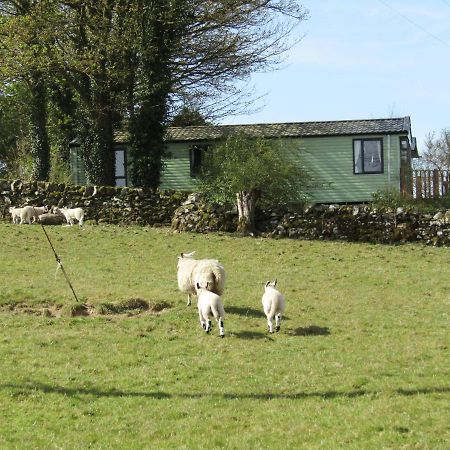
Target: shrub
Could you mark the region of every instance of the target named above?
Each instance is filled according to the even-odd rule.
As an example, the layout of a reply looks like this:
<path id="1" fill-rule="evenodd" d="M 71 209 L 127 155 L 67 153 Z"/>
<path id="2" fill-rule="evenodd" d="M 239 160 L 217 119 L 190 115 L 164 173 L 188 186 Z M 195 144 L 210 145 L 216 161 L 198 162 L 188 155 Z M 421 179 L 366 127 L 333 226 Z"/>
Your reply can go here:
<path id="1" fill-rule="evenodd" d="M 394 189 L 385 189 L 372 193 L 372 197 L 373 199 L 371 203 L 376 208 L 391 209 L 395 209 L 402 206 L 407 206 L 407 201 L 404 199 L 399 191 Z"/>

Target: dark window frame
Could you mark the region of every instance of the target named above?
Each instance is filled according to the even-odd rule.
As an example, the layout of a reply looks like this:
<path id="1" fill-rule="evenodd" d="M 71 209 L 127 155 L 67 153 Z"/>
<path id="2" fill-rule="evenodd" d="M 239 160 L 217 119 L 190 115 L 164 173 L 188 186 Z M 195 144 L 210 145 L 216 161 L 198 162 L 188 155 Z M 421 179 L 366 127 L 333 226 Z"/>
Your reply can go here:
<path id="1" fill-rule="evenodd" d="M 384 173 L 384 155 L 383 138 L 354 138 L 353 141 L 353 175 L 378 175 Z M 381 171 L 365 171 L 364 162 L 364 142 L 368 141 L 376 141 L 380 142 L 381 154 Z M 361 144 L 362 172 L 355 172 L 355 166 L 356 161 L 355 158 L 355 142 L 360 140 Z"/>
<path id="2" fill-rule="evenodd" d="M 203 159 L 203 153 L 208 149 L 209 145 L 201 145 L 197 144 L 189 147 L 189 156 L 190 178 L 197 178 L 200 172 Z"/>

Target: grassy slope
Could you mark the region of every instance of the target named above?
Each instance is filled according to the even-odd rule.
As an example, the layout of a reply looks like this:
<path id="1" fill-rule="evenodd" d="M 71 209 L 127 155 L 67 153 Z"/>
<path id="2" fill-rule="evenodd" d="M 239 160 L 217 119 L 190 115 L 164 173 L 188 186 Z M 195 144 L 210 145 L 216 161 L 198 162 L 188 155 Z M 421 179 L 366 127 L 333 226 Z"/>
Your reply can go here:
<path id="1" fill-rule="evenodd" d="M 305 448 L 413 448 L 448 449 L 450 440 L 450 378 L 448 321 L 450 290 L 446 271 L 450 250 L 410 246 L 395 247 L 328 242 L 274 241 L 215 235 L 172 234 L 163 229 L 100 227 L 48 227 L 48 231 L 79 296 L 92 305 L 138 297 L 153 302 L 167 301 L 173 306 L 159 316 L 144 314 L 135 317 L 115 316 L 77 318 L 50 318 L 0 311 L 0 448 L 9 448 Z M 0 224 L 0 305 L 23 301 L 28 305 L 74 302 L 61 274 L 54 276 L 56 264 L 40 227 Z M 216 326 L 211 336 L 204 335 L 198 326 L 196 307 L 185 307 L 185 296 L 176 290 L 176 253 L 196 250 L 199 257 L 219 257 L 229 274 L 224 302 L 227 313 L 225 340 L 218 339 Z M 269 337 L 260 305 L 264 280 L 277 277 L 288 302 L 281 333 Z"/>

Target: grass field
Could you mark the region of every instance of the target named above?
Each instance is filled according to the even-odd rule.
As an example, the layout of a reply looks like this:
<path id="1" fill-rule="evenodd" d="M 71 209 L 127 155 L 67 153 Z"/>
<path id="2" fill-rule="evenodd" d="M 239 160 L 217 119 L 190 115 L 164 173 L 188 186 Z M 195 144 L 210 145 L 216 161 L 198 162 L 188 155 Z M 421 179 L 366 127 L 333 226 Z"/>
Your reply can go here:
<path id="1" fill-rule="evenodd" d="M 166 229 L 103 227 L 50 227 L 46 228 L 79 297 L 91 308 L 89 317 L 69 317 L 75 302 L 60 270 L 55 276 L 56 262 L 40 226 L 0 225 L 0 449 L 120 449 L 450 449 L 450 342 L 449 331 L 450 289 L 448 273 L 450 249 L 407 245 L 398 247 L 341 243 L 241 238 L 228 235 L 173 234 Z M 224 300 L 226 339 L 219 339 L 216 325 L 211 335 L 205 335 L 199 327 L 195 304 L 187 308 L 185 295 L 176 290 L 176 257 L 179 252 L 196 250 L 198 257 L 218 257 L 226 267 L 228 278 Z M 276 278 L 288 304 L 280 333 L 268 335 L 260 301 L 265 280 Z M 104 304 L 124 304 L 131 299 L 145 300 L 151 307 L 149 311 L 105 314 Z"/>

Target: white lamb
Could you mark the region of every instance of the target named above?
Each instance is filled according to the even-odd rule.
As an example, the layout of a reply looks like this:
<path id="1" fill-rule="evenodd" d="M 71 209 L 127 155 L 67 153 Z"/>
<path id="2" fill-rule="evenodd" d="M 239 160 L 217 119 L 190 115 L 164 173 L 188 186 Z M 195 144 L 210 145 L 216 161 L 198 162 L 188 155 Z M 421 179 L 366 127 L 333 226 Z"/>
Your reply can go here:
<path id="1" fill-rule="evenodd" d="M 39 207 L 35 206 L 26 206 L 22 208 L 21 207 L 20 218 L 20 224 L 28 223 L 29 224 L 38 220 L 39 215 L 43 214 L 48 211 L 48 207 L 46 206 Z"/>
<path id="2" fill-rule="evenodd" d="M 198 283 L 196 283 L 196 290 L 198 298 L 198 309 L 201 328 L 202 327 L 208 334 L 211 330 L 211 318 L 215 318 L 219 325 L 219 335 L 222 339 L 225 335 L 224 330 L 224 324 L 225 312 L 220 296 L 214 293 L 209 290 L 209 283 L 206 283 L 205 287 L 203 287 Z"/>
<path id="3" fill-rule="evenodd" d="M 64 208 L 59 208 L 58 207 L 57 212 L 61 212 L 64 216 L 68 224 L 71 226 L 74 224 L 74 220 L 77 220 L 79 225 L 81 226 L 83 225 L 84 217 L 84 210 L 81 208 L 70 208 L 62 207 Z"/>
<path id="4" fill-rule="evenodd" d="M 22 209 L 23 208 L 11 207 L 9 208 L 9 212 L 11 215 L 11 219 L 13 224 L 17 224 L 20 223 L 21 218 L 20 217 Z"/>
<path id="5" fill-rule="evenodd" d="M 196 295 L 196 282 L 205 287 L 208 283 L 208 290 L 218 295 L 222 295 L 224 290 L 226 276 L 224 268 L 217 260 L 209 259 L 195 260 L 193 256 L 195 252 L 189 253 L 181 253 L 178 257 L 177 271 L 178 286 L 180 291 L 188 294 L 187 306 L 191 304 L 191 295 Z"/>
<path id="6" fill-rule="evenodd" d="M 273 323 L 272 321 L 275 316 L 276 322 L 276 332 L 280 331 L 281 316 L 285 309 L 285 301 L 284 297 L 276 288 L 277 280 L 273 281 L 274 282 L 267 281 L 265 285 L 265 291 L 262 297 L 262 301 L 264 312 L 267 318 L 268 328 L 269 333 L 273 333 Z"/>

